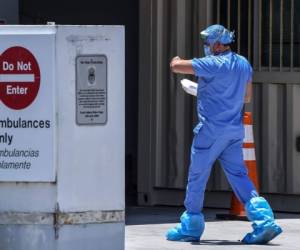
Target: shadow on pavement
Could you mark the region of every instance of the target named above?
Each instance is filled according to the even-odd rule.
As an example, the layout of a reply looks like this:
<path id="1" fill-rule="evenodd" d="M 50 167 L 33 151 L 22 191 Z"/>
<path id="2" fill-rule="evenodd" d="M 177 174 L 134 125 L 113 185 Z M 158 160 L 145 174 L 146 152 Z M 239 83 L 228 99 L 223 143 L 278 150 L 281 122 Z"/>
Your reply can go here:
<path id="1" fill-rule="evenodd" d="M 242 242 L 238 241 L 222 240 L 200 240 L 200 242 L 193 242 L 190 244 L 195 245 L 245 245 Z"/>
<path id="2" fill-rule="evenodd" d="M 246 246 L 248 244 L 245 244 L 239 241 L 222 240 L 200 240 L 200 242 L 191 242 L 192 245 L 242 245 Z M 263 246 L 275 247 L 276 246 L 280 246 L 280 244 L 274 244 L 270 243 Z"/>

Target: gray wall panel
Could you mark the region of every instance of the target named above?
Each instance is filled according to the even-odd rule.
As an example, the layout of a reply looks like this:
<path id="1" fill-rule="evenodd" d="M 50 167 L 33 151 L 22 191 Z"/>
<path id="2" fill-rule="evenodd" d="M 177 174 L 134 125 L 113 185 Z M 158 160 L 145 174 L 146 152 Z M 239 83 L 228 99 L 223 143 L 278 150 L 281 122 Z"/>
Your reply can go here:
<path id="1" fill-rule="evenodd" d="M 211 21 L 210 11 L 212 1 L 198 1 L 194 0 L 182 1 L 145 0 L 141 2 L 141 23 L 140 27 L 141 35 L 140 40 L 143 44 L 140 50 L 140 66 L 139 139 L 139 186 L 140 198 L 146 193 L 153 199 L 139 199 L 141 205 L 156 204 L 155 197 L 158 190 L 166 189 L 185 190 L 193 128 L 196 123 L 195 104 L 195 98 L 185 94 L 180 87 L 180 80 L 186 76 L 172 75 L 169 70 L 169 63 L 172 57 L 178 55 L 184 58 L 189 58 L 202 56 L 202 45 L 199 39 L 199 31 L 206 27 Z M 300 194 L 300 166 L 300 153 L 295 149 L 296 137 L 300 135 L 300 115 L 299 111 L 300 103 L 300 84 L 299 72 L 287 71 L 281 74 L 277 72 L 255 71 L 254 76 L 254 95 L 253 102 L 246 106 L 246 110 L 253 112 L 254 126 L 254 134 L 256 147 L 257 167 L 261 190 L 264 193 L 291 194 Z M 231 189 L 219 164 L 215 164 L 207 186 L 207 190 L 214 191 L 227 191 Z M 177 200 L 173 204 L 181 203 Z"/>
<path id="2" fill-rule="evenodd" d="M 300 194 L 300 152 L 297 152 L 296 147 L 296 137 L 300 137 L 300 85 L 287 85 L 287 92 L 288 96 L 287 101 L 287 142 L 286 146 L 287 158 L 286 167 L 287 173 L 286 177 L 287 181 L 287 193 Z"/>

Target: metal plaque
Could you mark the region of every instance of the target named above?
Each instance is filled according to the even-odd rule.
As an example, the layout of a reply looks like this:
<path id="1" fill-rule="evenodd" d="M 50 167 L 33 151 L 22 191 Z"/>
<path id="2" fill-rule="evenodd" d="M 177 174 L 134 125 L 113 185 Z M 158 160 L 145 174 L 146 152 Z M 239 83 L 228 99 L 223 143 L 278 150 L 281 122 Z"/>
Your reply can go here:
<path id="1" fill-rule="evenodd" d="M 107 121 L 107 57 L 104 55 L 81 55 L 76 58 L 76 121 L 78 125 L 104 125 Z"/>

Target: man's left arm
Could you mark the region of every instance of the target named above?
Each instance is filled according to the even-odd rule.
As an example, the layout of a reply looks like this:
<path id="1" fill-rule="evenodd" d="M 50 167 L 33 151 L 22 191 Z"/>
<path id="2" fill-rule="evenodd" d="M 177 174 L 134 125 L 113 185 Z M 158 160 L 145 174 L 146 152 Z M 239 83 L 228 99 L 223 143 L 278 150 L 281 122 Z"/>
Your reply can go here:
<path id="1" fill-rule="evenodd" d="M 253 86 L 252 88 L 252 82 L 248 82 L 246 86 L 246 92 L 244 100 L 245 103 L 250 103 L 251 101 L 252 95 L 253 89 L 252 91 Z"/>
<path id="2" fill-rule="evenodd" d="M 173 73 L 190 74 L 195 75 L 195 73 L 192 64 L 192 60 L 185 60 L 180 58 L 180 57 L 177 56 L 172 59 L 170 64 L 170 68 Z"/>
<path id="3" fill-rule="evenodd" d="M 253 70 L 250 64 L 248 62 L 249 67 L 248 76 L 246 87 L 246 91 L 244 99 L 244 103 L 250 103 L 252 98 L 253 87 L 252 80 Z"/>

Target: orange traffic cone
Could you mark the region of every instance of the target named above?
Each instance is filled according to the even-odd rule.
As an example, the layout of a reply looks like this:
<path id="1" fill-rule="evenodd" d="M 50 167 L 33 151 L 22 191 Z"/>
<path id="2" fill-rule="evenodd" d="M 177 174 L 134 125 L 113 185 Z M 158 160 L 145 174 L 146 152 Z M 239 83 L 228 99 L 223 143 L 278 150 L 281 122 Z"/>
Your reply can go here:
<path id="1" fill-rule="evenodd" d="M 253 123 L 252 116 L 251 112 L 244 112 L 244 120 L 245 136 L 243 146 L 243 155 L 245 164 L 248 169 L 248 175 L 254 184 L 257 190 L 259 189 L 258 182 L 256 163 L 255 148 L 253 132 Z M 243 204 L 238 200 L 234 194 L 232 194 L 231 204 L 231 208 L 229 214 L 218 214 L 215 216 L 219 219 L 236 220 L 247 220 Z"/>

